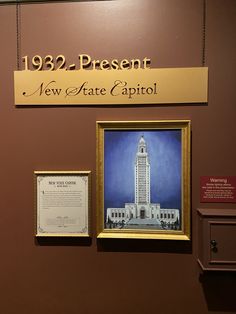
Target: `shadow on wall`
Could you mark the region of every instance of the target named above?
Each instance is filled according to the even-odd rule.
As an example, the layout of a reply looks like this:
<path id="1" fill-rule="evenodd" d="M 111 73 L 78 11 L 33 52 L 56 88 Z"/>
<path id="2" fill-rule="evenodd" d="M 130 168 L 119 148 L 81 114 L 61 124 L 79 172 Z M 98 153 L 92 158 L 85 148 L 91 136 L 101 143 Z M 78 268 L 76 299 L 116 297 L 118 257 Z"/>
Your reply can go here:
<path id="1" fill-rule="evenodd" d="M 181 241 L 155 240 L 149 239 L 148 241 L 145 239 L 97 239 L 97 251 L 100 252 L 148 252 L 171 253 L 188 254 L 192 254 L 192 241 Z M 65 237 L 39 237 L 35 238 L 35 245 L 38 246 L 92 246 L 92 238 L 88 237 Z"/>
<path id="2" fill-rule="evenodd" d="M 167 253 L 192 254 L 192 241 L 171 241 L 167 240 L 137 239 L 97 239 L 97 245 L 98 251 L 103 252 L 101 251 L 110 252 L 152 252 Z"/>
<path id="3" fill-rule="evenodd" d="M 91 238 L 84 237 L 86 238 L 80 237 L 39 237 L 35 238 L 35 245 L 44 246 L 90 246 L 92 245 L 92 241 Z"/>
<path id="4" fill-rule="evenodd" d="M 201 282 L 208 307 L 208 311 L 216 311 L 229 312 L 236 313 L 236 273 L 230 272 L 215 272 L 210 273 L 204 273 L 199 276 L 199 281 Z"/>

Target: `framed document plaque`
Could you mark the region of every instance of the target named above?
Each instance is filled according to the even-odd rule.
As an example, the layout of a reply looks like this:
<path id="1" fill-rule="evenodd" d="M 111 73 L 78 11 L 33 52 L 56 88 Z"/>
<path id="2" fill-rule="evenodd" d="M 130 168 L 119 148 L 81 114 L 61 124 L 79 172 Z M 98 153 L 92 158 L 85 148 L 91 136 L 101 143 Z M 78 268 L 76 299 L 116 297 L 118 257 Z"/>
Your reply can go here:
<path id="1" fill-rule="evenodd" d="M 51 236 L 58 237 L 89 237 L 89 222 L 90 200 L 90 171 L 34 171 L 35 183 L 36 217 L 36 237 L 47 237 Z"/>

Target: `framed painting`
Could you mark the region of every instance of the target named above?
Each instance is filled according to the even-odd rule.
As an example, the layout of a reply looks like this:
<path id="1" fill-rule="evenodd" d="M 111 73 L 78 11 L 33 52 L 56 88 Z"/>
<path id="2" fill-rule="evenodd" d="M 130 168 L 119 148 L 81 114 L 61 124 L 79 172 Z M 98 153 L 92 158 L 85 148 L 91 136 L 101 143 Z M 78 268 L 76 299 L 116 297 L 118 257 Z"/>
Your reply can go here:
<path id="1" fill-rule="evenodd" d="M 97 128 L 97 238 L 167 239 L 178 240 L 190 240 L 190 120 L 164 120 L 162 121 L 97 121 Z"/>

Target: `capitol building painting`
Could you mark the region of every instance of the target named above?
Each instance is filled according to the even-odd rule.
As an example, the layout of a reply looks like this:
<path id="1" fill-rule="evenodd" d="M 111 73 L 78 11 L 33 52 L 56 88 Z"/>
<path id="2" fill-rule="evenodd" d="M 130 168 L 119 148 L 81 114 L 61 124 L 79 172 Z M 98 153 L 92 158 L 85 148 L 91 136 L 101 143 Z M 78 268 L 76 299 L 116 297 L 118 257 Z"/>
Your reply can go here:
<path id="1" fill-rule="evenodd" d="M 151 173 L 152 167 L 150 160 L 148 149 L 148 143 L 147 143 L 144 135 L 140 135 L 138 140 L 134 162 L 129 166 L 133 168 L 134 174 L 133 188 L 134 190 L 134 202 L 124 202 L 123 207 L 106 207 L 105 224 L 106 228 L 117 228 L 132 229 L 136 228 L 155 229 L 169 229 L 180 230 L 180 208 L 162 208 L 161 204 L 157 202 L 152 203 L 151 186 Z M 167 185 L 165 189 L 169 189 Z M 157 164 L 158 160 L 156 160 Z"/>

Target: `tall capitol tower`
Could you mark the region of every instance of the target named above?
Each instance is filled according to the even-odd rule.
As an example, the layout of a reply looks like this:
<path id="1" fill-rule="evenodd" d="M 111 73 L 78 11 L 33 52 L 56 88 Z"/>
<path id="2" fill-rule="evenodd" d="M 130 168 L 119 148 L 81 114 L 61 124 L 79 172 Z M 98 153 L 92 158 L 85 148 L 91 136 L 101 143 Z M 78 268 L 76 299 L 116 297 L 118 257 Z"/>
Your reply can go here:
<path id="1" fill-rule="evenodd" d="M 147 150 L 147 146 L 143 136 L 141 136 L 141 137 L 138 144 L 138 150 L 136 155 L 135 170 L 135 203 L 138 204 L 149 204 L 150 202 L 150 164 L 148 155 Z"/>
<path id="2" fill-rule="evenodd" d="M 142 135 L 139 140 L 135 160 L 131 167 L 133 166 L 135 174 L 134 178 L 135 192 L 135 203 L 128 203 L 124 201 L 124 207 L 115 207 L 106 209 L 106 216 L 105 218 L 106 228 L 117 228 L 115 227 L 130 228 L 132 225 L 136 227 L 143 225 L 147 228 L 161 229 L 163 224 L 171 226 L 178 223 L 178 230 L 179 228 L 179 209 L 175 209 L 161 208 L 160 203 L 151 203 L 150 182 L 150 165 L 146 142 Z"/>

